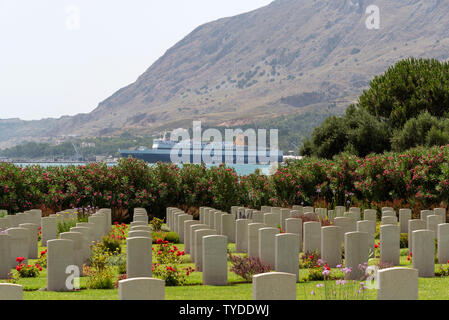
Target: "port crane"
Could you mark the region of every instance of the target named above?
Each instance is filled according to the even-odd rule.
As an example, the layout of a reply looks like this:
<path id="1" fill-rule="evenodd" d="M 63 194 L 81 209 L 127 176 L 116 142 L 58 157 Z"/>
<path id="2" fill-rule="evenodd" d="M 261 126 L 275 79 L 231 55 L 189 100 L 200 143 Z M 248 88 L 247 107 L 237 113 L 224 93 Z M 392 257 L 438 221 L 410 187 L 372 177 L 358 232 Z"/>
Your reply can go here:
<path id="1" fill-rule="evenodd" d="M 79 152 L 74 143 L 71 140 L 71 143 L 75 151 L 76 155 L 76 161 L 78 161 L 82 160 L 82 156 Z"/>

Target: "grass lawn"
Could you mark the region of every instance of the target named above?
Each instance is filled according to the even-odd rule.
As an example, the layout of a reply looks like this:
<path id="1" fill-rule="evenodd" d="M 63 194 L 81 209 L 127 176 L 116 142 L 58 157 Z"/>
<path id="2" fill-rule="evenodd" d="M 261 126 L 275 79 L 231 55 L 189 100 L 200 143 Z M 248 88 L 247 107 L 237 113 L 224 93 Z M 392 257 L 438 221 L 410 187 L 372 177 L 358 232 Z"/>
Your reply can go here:
<path id="1" fill-rule="evenodd" d="M 166 300 L 252 300 L 252 283 L 245 283 L 245 280 L 231 272 L 228 273 L 228 279 L 229 285 L 224 287 L 202 286 L 202 273 L 195 272 L 188 277 L 186 285 L 181 287 L 166 287 Z M 45 291 L 46 283 L 46 270 L 44 269 L 37 278 L 20 279 L 18 283 L 22 285 L 24 289 L 24 300 L 118 300 L 118 289 L 104 290 L 94 290 L 86 288 L 87 278 L 83 276 L 80 280 L 80 284 L 81 290 L 73 292 L 51 292 Z M 449 300 L 449 295 L 447 289 L 449 286 L 449 278 L 429 278 L 431 279 L 419 278 L 419 298 L 423 300 Z M 319 288 L 316 286 L 325 283 L 321 281 L 316 282 L 297 283 L 297 300 L 323 300 L 324 288 Z M 401 249 L 401 257 L 400 262 L 402 267 L 411 267 L 411 263 L 407 259 L 408 249 Z M 365 291 L 364 299 L 375 300 L 378 292 L 374 289 Z M 187 268 L 188 266 L 195 267 L 190 262 L 189 255 L 185 255 L 182 267 Z M 369 265 L 375 265 L 378 259 L 370 259 Z M 305 275 L 309 272 L 301 268 L 300 277 Z M 235 249 L 235 244 L 230 244 L 229 248 L 232 253 Z M 184 245 L 180 243 L 177 247 L 183 250 Z M 126 253 L 126 244 L 122 248 Z M 30 260 L 30 263 L 35 263 L 35 260 Z M 316 295 L 311 295 L 313 290 Z M 329 282 L 334 285 L 335 281 Z M 40 247 L 39 252 L 44 248 Z M 230 269 L 231 264 L 227 265 Z"/>

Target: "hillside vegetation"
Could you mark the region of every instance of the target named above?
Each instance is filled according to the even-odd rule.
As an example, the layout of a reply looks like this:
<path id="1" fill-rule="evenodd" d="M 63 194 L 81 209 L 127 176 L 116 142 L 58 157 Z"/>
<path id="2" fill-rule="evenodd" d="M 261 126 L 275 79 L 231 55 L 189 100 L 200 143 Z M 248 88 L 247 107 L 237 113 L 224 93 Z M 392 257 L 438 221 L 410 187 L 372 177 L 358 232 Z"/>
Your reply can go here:
<path id="1" fill-rule="evenodd" d="M 369 86 L 369 81 L 398 61 L 408 57 L 449 59 L 449 1 L 433 0 L 420 1 L 412 0 L 391 1 L 387 0 L 374 1 L 381 11 L 381 29 L 368 31 L 365 24 L 367 19 L 365 11 L 374 2 L 366 0 L 276 0 L 269 5 L 247 13 L 214 21 L 200 26 L 171 48 L 145 71 L 136 81 L 121 89 L 103 101 L 90 113 L 56 119 L 46 119 L 39 121 L 22 121 L 18 119 L 0 120 L 0 147 L 10 147 L 24 141 L 43 142 L 64 135 L 77 135 L 81 138 L 116 136 L 128 131 L 135 136 L 153 136 L 161 132 L 181 127 L 191 127 L 193 120 L 200 120 L 206 125 L 216 127 L 232 127 L 287 116 L 300 116 L 312 112 L 340 115 Z M 399 112 L 391 116 L 391 120 L 403 123 L 403 114 Z"/>
<path id="2" fill-rule="evenodd" d="M 370 84 L 370 88 L 362 93 L 356 105 L 351 105 L 344 116 L 340 117 L 333 116 L 326 119 L 322 125 L 313 131 L 312 138 L 305 141 L 300 151 L 302 155 L 315 156 L 329 159 L 342 152 L 347 152 L 360 156 L 365 156 L 371 153 L 382 153 L 389 150 L 402 151 L 418 146 L 441 146 L 449 143 L 449 63 L 431 59 L 416 59 L 412 58 L 398 62 L 383 74 L 374 78 Z"/>

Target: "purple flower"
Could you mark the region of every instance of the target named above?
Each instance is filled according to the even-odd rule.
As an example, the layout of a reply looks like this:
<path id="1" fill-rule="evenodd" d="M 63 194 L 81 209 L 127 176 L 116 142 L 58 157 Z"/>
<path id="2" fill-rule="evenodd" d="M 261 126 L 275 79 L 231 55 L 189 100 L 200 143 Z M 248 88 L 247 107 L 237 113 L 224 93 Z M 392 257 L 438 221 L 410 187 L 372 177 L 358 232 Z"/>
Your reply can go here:
<path id="1" fill-rule="evenodd" d="M 352 268 L 343 268 L 342 271 L 346 274 L 348 274 L 352 272 Z"/>
<path id="2" fill-rule="evenodd" d="M 322 276 L 323 274 L 325 276 L 330 274 L 330 270 L 325 270 L 322 272 Z"/>
<path id="3" fill-rule="evenodd" d="M 365 271 L 367 268 L 368 267 L 368 263 L 363 263 L 365 264 L 359 264 L 358 267 L 360 270 Z"/>
<path id="4" fill-rule="evenodd" d="M 312 296 L 315 295 L 315 291 L 313 289 L 311 293 Z"/>
<path id="5" fill-rule="evenodd" d="M 320 288 L 321 288 L 325 285 L 322 284 L 319 284 L 315 287 Z"/>

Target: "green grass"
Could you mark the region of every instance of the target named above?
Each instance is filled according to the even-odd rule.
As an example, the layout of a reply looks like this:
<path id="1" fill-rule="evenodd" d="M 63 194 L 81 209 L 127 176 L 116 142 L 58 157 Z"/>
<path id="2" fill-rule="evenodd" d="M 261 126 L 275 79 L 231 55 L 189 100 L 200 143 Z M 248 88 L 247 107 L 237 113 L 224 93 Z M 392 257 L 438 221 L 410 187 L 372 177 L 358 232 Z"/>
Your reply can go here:
<path id="1" fill-rule="evenodd" d="M 202 286 L 202 272 L 194 272 L 188 279 L 186 285 L 181 287 L 165 287 L 166 300 L 252 300 L 252 283 L 247 283 L 243 279 L 231 272 L 228 272 L 228 286 Z M 92 290 L 86 288 L 87 278 L 83 276 L 80 280 L 80 284 L 81 290 L 73 292 L 53 292 L 45 291 L 46 283 L 46 270 L 44 269 L 37 278 L 20 279 L 18 283 L 22 285 L 24 289 L 24 300 L 118 300 L 118 289 L 104 290 Z M 419 298 L 422 300 L 449 300 L 449 294 L 447 290 L 449 286 L 449 278 L 419 278 Z M 317 288 L 317 285 L 325 283 L 321 281 L 315 282 L 297 283 L 297 300 L 319 300 L 323 298 L 324 288 Z M 407 259 L 408 249 L 401 249 L 400 265 L 403 267 L 411 267 L 412 265 Z M 378 297 L 376 290 L 367 290 L 365 294 L 365 299 L 374 300 Z M 190 255 L 185 255 L 182 266 L 184 268 L 189 266 L 194 267 L 194 264 L 190 263 Z M 378 249 L 377 252 L 377 258 L 370 259 L 369 264 L 374 266 L 378 261 Z M 300 269 L 300 277 L 307 274 L 308 270 Z M 229 248 L 231 252 L 235 252 L 235 245 L 230 243 Z M 184 249 L 184 244 L 178 244 L 177 247 L 182 250 Z M 126 254 L 126 243 L 122 247 L 122 251 Z M 37 260 L 30 260 L 30 263 L 35 263 Z M 39 247 L 39 252 L 44 248 Z M 228 269 L 232 265 L 228 263 Z M 317 294 L 311 295 L 312 291 Z"/>

